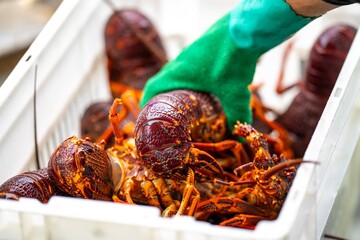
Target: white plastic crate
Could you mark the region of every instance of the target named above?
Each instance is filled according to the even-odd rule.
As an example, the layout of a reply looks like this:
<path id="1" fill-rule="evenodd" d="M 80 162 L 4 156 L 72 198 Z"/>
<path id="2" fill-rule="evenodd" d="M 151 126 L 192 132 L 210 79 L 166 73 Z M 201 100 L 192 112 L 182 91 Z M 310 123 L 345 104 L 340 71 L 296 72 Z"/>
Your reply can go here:
<path id="1" fill-rule="evenodd" d="M 23 199 L 16 201 L 0 200 L 0 239 L 161 239 L 176 240 L 195 239 L 199 240 L 226 239 L 320 239 L 324 232 L 333 235 L 346 237 L 347 231 L 343 226 L 353 221 L 353 212 L 358 202 L 359 190 L 351 184 L 358 181 L 359 159 L 359 127 L 360 47 L 360 35 L 358 34 L 304 158 L 319 161 L 320 165 L 305 164 L 300 167 L 287 199 L 277 221 L 261 221 L 254 231 L 216 226 L 203 222 L 199 222 L 190 217 L 161 218 L 157 209 L 144 206 L 133 206 L 106 202 L 57 197 L 53 197 L 47 205 L 32 199 Z M 33 100 L 35 72 L 37 72 L 36 101 L 37 136 L 40 153 L 40 167 L 46 166 L 50 155 L 59 143 L 69 136 L 79 134 L 79 120 L 86 106 L 92 102 L 109 98 L 104 55 L 103 31 L 105 23 L 112 10 L 101 0 L 64 0 L 60 7 L 19 63 L 0 90 L 0 182 L 26 170 L 35 169 L 34 117 Z M 118 7 L 137 7 L 152 20 L 161 34 L 172 57 L 184 46 L 196 38 L 219 17 L 239 1 L 193 0 L 176 1 L 162 0 L 118 1 Z"/>

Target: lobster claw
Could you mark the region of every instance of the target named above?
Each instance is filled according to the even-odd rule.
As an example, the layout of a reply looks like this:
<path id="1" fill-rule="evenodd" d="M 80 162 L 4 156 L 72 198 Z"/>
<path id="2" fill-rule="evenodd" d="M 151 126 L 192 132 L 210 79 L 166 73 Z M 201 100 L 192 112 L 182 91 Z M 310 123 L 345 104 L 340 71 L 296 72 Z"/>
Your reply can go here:
<path id="1" fill-rule="evenodd" d="M 192 169 L 196 172 L 208 178 L 223 178 L 224 174 L 223 168 L 220 165 L 215 159 L 215 158 L 208 153 L 199 149 L 195 148 L 191 148 L 189 152 L 188 159 Z"/>

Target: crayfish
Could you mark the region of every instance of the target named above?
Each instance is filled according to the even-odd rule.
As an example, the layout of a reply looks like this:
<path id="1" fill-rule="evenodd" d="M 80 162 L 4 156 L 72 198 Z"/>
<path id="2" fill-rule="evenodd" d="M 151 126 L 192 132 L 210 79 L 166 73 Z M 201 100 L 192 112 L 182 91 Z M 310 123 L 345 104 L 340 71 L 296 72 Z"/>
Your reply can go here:
<path id="1" fill-rule="evenodd" d="M 268 150 L 268 145 L 266 140 L 262 134 L 258 132 L 250 125 L 238 123 L 235 127 L 235 134 L 244 137 L 254 153 L 254 157 L 253 161 L 238 167 L 233 171 L 239 175 L 238 181 L 228 182 L 214 179 L 214 182 L 228 186 L 224 192 L 220 195 L 201 201 L 198 205 L 195 215 L 197 219 L 218 223 L 223 226 L 227 226 L 254 229 L 257 223 L 262 220 L 273 220 L 277 218 L 296 173 L 296 166 L 307 161 L 298 159 L 292 160 L 286 160 L 283 156 L 271 155 Z"/>
<path id="2" fill-rule="evenodd" d="M 210 94 L 203 93 L 186 90 L 176 90 L 154 96 L 142 109 L 137 120 L 135 130 L 135 141 L 140 163 L 156 176 L 182 180 L 190 174 L 195 176 L 194 181 L 188 182 L 185 189 L 200 192 L 195 194 L 210 196 L 215 192 L 222 192 L 217 190 L 213 191 L 203 184 L 209 181 L 214 181 L 218 184 L 224 184 L 228 180 L 238 179 L 222 168 L 224 161 L 226 166 L 256 166 L 247 175 L 250 179 L 251 184 L 255 184 L 255 177 L 250 174 L 257 174 L 260 169 L 264 170 L 278 164 L 280 169 L 272 173 L 264 174 L 262 181 L 269 181 L 273 184 L 278 181 L 270 181 L 270 177 L 284 168 L 288 168 L 292 165 L 287 162 L 282 164 L 280 162 L 285 161 L 283 157 L 279 158 L 270 156 L 268 149 L 268 144 L 264 136 L 257 133 L 255 129 L 249 130 L 250 126 L 236 125 L 237 131 L 243 130 L 243 132 L 235 132 L 234 136 L 243 136 L 247 130 L 250 136 L 249 141 L 255 153 L 255 160 L 249 163 L 249 159 L 252 155 L 241 143 L 227 135 L 225 124 L 225 117 L 218 99 Z M 286 193 L 289 186 L 278 183 L 284 188 L 281 192 Z M 296 161 L 291 164 L 298 164 L 303 161 Z M 231 155 L 223 152 L 230 150 Z M 279 207 L 285 198 L 279 201 Z M 227 162 L 231 158 L 232 164 Z"/>
<path id="3" fill-rule="evenodd" d="M 135 133 L 135 138 L 137 150 L 143 165 L 147 167 L 156 174 L 164 176 L 173 176 L 181 178 L 189 171 L 193 170 L 200 175 L 206 177 L 223 176 L 223 170 L 215 158 L 205 151 L 221 151 L 227 149 L 231 149 L 236 154 L 238 161 L 241 161 L 240 153 L 241 144 L 234 140 L 224 140 L 226 132 L 226 126 L 225 115 L 217 98 L 209 94 L 186 90 L 176 90 L 169 92 L 160 94 L 151 99 L 142 109 L 136 122 Z"/>
<path id="4" fill-rule="evenodd" d="M 114 187 L 113 180 L 113 166 L 104 148 L 104 144 L 100 145 L 94 143 L 87 139 L 82 139 L 72 136 L 62 142 L 50 157 L 47 168 L 22 173 L 11 178 L 0 186 L 0 198 L 17 200 L 21 197 L 35 198 L 44 203 L 48 202 L 51 197 L 55 195 L 76 197 L 88 199 L 103 200 L 111 201 Z"/>
<path id="5" fill-rule="evenodd" d="M 57 195 L 64 195 L 52 182 L 49 176 L 47 168 L 39 169 L 40 170 L 29 171 L 16 175 L 12 177 L 3 183 L 0 187 L 0 198 L 8 199 L 17 200 L 21 197 L 33 198 L 38 200 L 43 203 L 47 203 L 52 196 Z"/>
<path id="6" fill-rule="evenodd" d="M 112 5 L 113 13 L 108 20 L 105 27 L 105 42 L 107 61 L 107 65 L 111 91 L 114 98 L 119 97 L 121 93 L 126 89 L 131 89 L 139 93 L 148 79 L 160 70 L 167 61 L 166 53 L 159 35 L 153 24 L 147 17 L 137 10 L 133 9 L 124 9 L 118 10 Z"/>
<path id="7" fill-rule="evenodd" d="M 118 98 L 114 100 L 109 112 L 109 117 L 115 138 L 115 145 L 107 149 L 108 154 L 114 163 L 114 178 L 115 186 L 113 198 L 115 202 L 134 204 L 140 204 L 154 206 L 160 209 L 163 215 L 168 217 L 177 214 L 183 214 L 192 215 L 199 200 L 198 192 L 189 192 L 187 201 L 182 201 L 180 192 L 183 192 L 186 181 L 177 181 L 168 178 L 164 178 L 154 175 L 153 172 L 148 170 L 147 167 L 142 165 L 138 157 L 135 145 L 135 141 L 133 137 L 125 137 L 121 122 L 129 115 L 124 111 L 127 107 L 122 105 L 122 100 Z M 192 181 L 193 175 L 188 175 L 187 181 Z M 117 111 L 119 106 L 122 106 L 121 111 Z"/>
<path id="8" fill-rule="evenodd" d="M 110 0 L 105 2 L 114 10 L 105 25 L 104 34 L 107 63 L 108 76 L 110 85 L 110 90 L 113 98 L 105 101 L 91 103 L 85 110 L 81 120 L 81 138 L 88 137 L 92 139 L 96 139 L 101 138 L 107 141 L 106 147 L 110 147 L 113 143 L 112 130 L 108 120 L 109 109 L 114 98 L 119 98 L 126 102 L 128 98 L 121 95 L 127 92 L 131 91 L 130 99 L 139 99 L 143 88 L 147 80 L 161 69 L 161 68 L 167 61 L 166 52 L 156 28 L 146 16 L 136 9 L 125 9 L 117 10 Z M 136 119 L 130 117 L 128 120 L 123 120 L 121 124 L 133 124 Z M 127 109 L 136 109 L 135 103 Z"/>
<path id="9" fill-rule="evenodd" d="M 328 28 L 318 37 L 311 49 L 309 61 L 307 66 L 304 80 L 295 85 L 300 85 L 300 90 L 293 100 L 287 110 L 274 120 L 288 131 L 292 142 L 291 146 L 294 152 L 294 157 L 302 157 L 308 145 L 334 86 L 357 31 L 354 27 L 343 24 L 339 24 Z M 283 75 L 281 73 L 278 83 L 277 92 L 281 93 L 294 86 L 282 87 Z M 285 56 L 286 58 L 292 44 L 286 49 Z M 282 73 L 284 69 L 284 60 L 283 62 Z"/>

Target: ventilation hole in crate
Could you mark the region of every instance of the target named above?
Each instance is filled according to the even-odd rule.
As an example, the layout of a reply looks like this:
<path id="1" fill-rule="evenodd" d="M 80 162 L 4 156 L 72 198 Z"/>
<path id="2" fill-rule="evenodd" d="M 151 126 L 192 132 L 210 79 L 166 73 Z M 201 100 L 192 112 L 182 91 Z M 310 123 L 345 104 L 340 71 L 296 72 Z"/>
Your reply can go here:
<path id="1" fill-rule="evenodd" d="M 340 96 L 342 92 L 342 88 L 339 88 L 339 87 L 335 89 L 334 93 L 334 97 L 336 98 Z"/>

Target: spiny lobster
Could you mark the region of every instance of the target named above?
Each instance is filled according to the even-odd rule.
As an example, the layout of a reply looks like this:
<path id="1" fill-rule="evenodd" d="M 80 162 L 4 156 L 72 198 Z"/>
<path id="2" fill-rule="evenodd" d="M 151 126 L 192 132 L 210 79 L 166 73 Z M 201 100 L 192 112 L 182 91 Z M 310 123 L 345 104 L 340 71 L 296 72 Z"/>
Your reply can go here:
<path id="1" fill-rule="evenodd" d="M 160 94 L 151 99 L 142 109 L 137 120 L 135 130 L 135 143 L 141 164 L 156 176 L 167 178 L 183 180 L 186 176 L 195 175 L 195 180 L 188 182 L 185 189 L 198 190 L 196 186 L 203 187 L 197 183 L 209 180 L 218 179 L 232 179 L 232 175 L 222 169 L 223 161 L 220 160 L 225 152 L 231 150 L 233 162 L 229 164 L 229 155 L 226 155 L 224 163 L 228 166 L 235 165 L 240 165 L 249 162 L 248 153 L 241 143 L 227 136 L 225 116 L 220 103 L 218 99 L 210 94 L 186 90 L 176 90 Z M 210 152 L 218 154 L 216 159 Z M 206 190 L 203 192 L 210 192 Z"/>
<path id="2" fill-rule="evenodd" d="M 160 37 L 151 21 L 144 15 L 137 10 L 133 9 L 124 9 L 118 10 L 113 6 L 113 13 L 108 20 L 105 27 L 105 40 L 106 54 L 108 61 L 108 71 L 110 82 L 110 87 L 114 98 L 119 96 L 125 89 L 131 89 L 141 91 L 146 81 L 152 76 L 160 70 L 160 69 L 167 61 L 166 53 L 162 43 Z"/>
<path id="3" fill-rule="evenodd" d="M 113 170 L 112 163 L 102 145 L 96 144 L 86 139 L 82 139 L 72 136 L 62 142 L 51 156 L 48 163 L 48 167 L 38 170 L 26 172 L 22 173 L 11 178 L 5 182 L 0 186 L 0 198 L 17 200 L 21 197 L 35 198 L 44 203 L 48 202 L 53 195 L 69 196 L 89 199 L 104 200 L 111 201 L 114 187 L 112 172 Z"/>
<path id="4" fill-rule="evenodd" d="M 47 168 L 39 169 L 40 170 L 29 171 L 16 175 L 12 177 L 3 183 L 0 187 L 0 198 L 8 199 L 17 200 L 22 197 L 38 199 L 41 203 L 47 203 L 52 196 L 57 195 L 67 195 L 61 192 L 52 182 L 50 178 L 48 173 Z"/>
<path id="5" fill-rule="evenodd" d="M 220 222 L 214 222 L 224 226 L 230 226 L 243 228 L 254 229 L 257 223 L 262 220 L 271 220 L 276 219 L 286 197 L 296 173 L 296 166 L 307 161 L 298 159 L 288 160 L 280 156 L 270 154 L 266 140 L 262 134 L 258 132 L 250 125 L 238 123 L 235 129 L 235 134 L 244 137 L 254 152 L 254 158 L 252 162 L 240 166 L 234 170 L 241 176 L 234 182 L 227 182 L 215 180 L 216 183 L 223 184 L 229 186 L 223 194 L 200 202 L 197 207 L 195 215 L 198 220 L 218 221 Z M 221 220 L 213 220 L 217 218 Z"/>
<path id="6" fill-rule="evenodd" d="M 118 110 L 118 106 L 124 103 L 119 99 L 115 99 L 109 111 L 109 117 L 115 138 L 115 144 L 111 148 L 107 149 L 108 154 L 115 164 L 115 172 L 114 176 L 115 188 L 113 199 L 116 202 L 123 202 L 133 204 L 144 204 L 154 206 L 160 209 L 163 216 L 169 217 L 175 214 L 181 215 L 183 214 L 192 215 L 199 200 L 199 194 L 196 190 L 192 191 L 186 191 L 186 186 L 187 182 L 194 182 L 194 175 L 189 173 L 185 181 L 159 177 L 155 175 L 140 163 L 136 149 L 135 142 L 133 137 L 125 137 L 121 122 L 126 118 L 127 113 L 122 111 L 127 107 Z M 182 198 L 182 192 L 187 199 Z"/>
<path id="7" fill-rule="evenodd" d="M 104 33 L 107 61 L 108 75 L 110 82 L 110 88 L 113 98 L 120 98 L 124 101 L 128 98 L 121 95 L 131 89 L 131 99 L 139 99 L 144 85 L 148 79 L 160 70 L 160 69 L 167 61 L 166 53 L 161 41 L 160 37 L 151 21 L 139 11 L 134 9 L 125 9 L 117 10 L 110 0 L 105 2 L 112 8 L 113 12 L 106 23 Z M 89 137 L 94 140 L 100 138 L 105 139 L 108 147 L 113 144 L 111 137 L 112 133 L 112 129 L 109 124 L 108 117 L 109 109 L 112 103 L 113 99 L 106 101 L 92 103 L 86 108 L 81 120 L 81 138 Z M 121 124 L 132 124 L 136 120 L 129 115 L 129 119 L 121 121 Z M 136 109 L 135 103 L 128 109 Z"/>
<path id="8" fill-rule="evenodd" d="M 344 24 L 337 24 L 326 29 L 316 40 L 311 50 L 308 65 L 307 64 L 305 79 L 296 85 L 300 85 L 300 91 L 295 97 L 288 109 L 275 120 L 289 132 L 291 139 L 294 152 L 294 157 L 301 157 L 303 156 L 317 125 L 328 99 L 337 79 L 357 31 L 354 27 Z M 277 92 L 281 93 L 294 86 L 284 87 L 282 86 L 284 66 L 285 60 L 290 49 L 291 43 L 285 53 L 285 58 L 283 61 L 282 72 L 278 81 Z"/>
<path id="9" fill-rule="evenodd" d="M 136 122 L 135 133 L 135 140 L 138 153 L 143 165 L 158 175 L 184 178 L 188 172 L 194 170 L 198 175 L 210 177 L 223 175 L 223 170 L 215 158 L 203 150 L 220 150 L 232 148 L 236 153 L 242 145 L 236 141 L 227 140 L 229 141 L 219 142 L 225 138 L 226 131 L 225 122 L 225 116 L 218 99 L 209 94 L 186 90 L 177 90 L 160 94 L 151 99 L 142 109 Z"/>
<path id="10" fill-rule="evenodd" d="M 101 145 L 96 144 L 86 139 L 82 139 L 72 136 L 62 142 L 51 156 L 48 165 L 48 172 L 51 180 L 61 191 L 65 192 L 74 197 L 90 199 L 104 200 L 111 201 L 114 187 L 112 172 L 112 163 L 105 151 L 104 147 L 105 143 Z"/>

